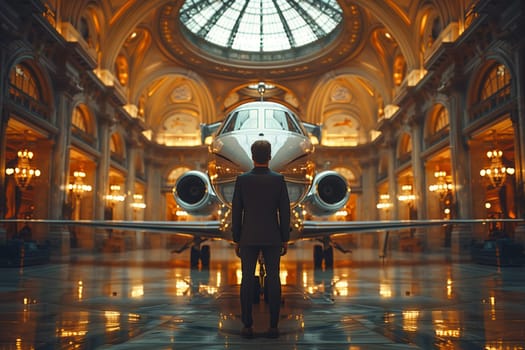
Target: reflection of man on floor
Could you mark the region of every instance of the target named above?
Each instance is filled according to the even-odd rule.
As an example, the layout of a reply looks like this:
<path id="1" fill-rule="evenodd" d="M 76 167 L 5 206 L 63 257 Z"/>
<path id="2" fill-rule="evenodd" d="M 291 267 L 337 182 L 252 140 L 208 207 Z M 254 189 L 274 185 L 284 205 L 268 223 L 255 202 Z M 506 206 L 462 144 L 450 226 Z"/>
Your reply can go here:
<path id="1" fill-rule="evenodd" d="M 260 252 L 263 256 L 266 270 L 266 279 L 270 312 L 270 327 L 267 333 L 268 337 L 274 338 L 279 337 L 278 324 L 281 300 L 280 267 L 280 256 L 286 253 L 290 230 L 290 204 L 286 184 L 282 175 L 270 170 L 268 166 L 271 156 L 271 146 L 269 142 L 260 139 L 252 145 L 251 150 L 255 168 L 237 177 L 232 203 L 232 224 L 233 238 L 236 243 L 236 254 L 241 257 L 242 271 L 242 277 L 240 297 L 243 327 L 240 334 L 245 337 L 253 337 L 253 326 L 252 307 L 254 296 L 255 268 Z"/>

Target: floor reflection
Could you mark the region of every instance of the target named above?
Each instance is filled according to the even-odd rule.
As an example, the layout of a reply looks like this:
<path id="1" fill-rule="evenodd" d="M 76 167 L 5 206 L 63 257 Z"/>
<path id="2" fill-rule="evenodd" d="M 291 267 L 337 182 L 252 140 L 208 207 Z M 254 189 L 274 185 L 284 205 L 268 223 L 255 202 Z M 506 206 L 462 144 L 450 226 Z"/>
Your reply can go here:
<path id="1" fill-rule="evenodd" d="M 525 343 L 525 276 L 523 267 L 498 268 L 453 261 L 443 254 L 391 253 L 383 264 L 375 250 L 356 250 L 351 254 L 336 253 L 334 269 L 313 269 L 313 243 L 305 242 L 292 246 L 282 262 L 283 303 L 280 322 L 281 336 L 278 340 L 264 338 L 263 334 L 268 325 L 268 311 L 263 296 L 254 309 L 256 340 L 245 340 L 238 335 L 241 327 L 239 306 L 240 262 L 226 242 L 211 242 L 212 259 L 209 268 L 189 268 L 189 252 L 174 254 L 169 250 L 144 250 L 97 255 L 78 252 L 69 263 L 58 263 L 22 268 L 2 268 L 0 287 L 0 349 L 85 349 L 106 348 L 117 349 L 168 348 L 242 349 L 253 343 L 263 349 L 278 346 L 283 349 L 314 349 L 335 348 L 354 349 L 525 349 Z"/>

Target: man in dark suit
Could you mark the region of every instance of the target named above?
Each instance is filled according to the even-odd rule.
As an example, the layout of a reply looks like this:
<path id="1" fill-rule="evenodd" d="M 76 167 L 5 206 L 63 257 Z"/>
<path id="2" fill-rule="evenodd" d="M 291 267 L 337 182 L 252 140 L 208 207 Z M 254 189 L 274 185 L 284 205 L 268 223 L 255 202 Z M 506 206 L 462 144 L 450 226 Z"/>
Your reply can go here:
<path id="1" fill-rule="evenodd" d="M 241 257 L 242 271 L 242 278 L 240 296 L 243 327 L 240 334 L 245 337 L 253 337 L 253 326 L 252 307 L 254 296 L 255 269 L 258 257 L 262 252 L 266 271 L 266 279 L 270 312 L 270 323 L 267 336 L 274 338 L 279 336 L 278 324 L 281 300 L 280 265 L 280 256 L 286 254 L 290 231 L 290 202 L 284 176 L 269 169 L 268 165 L 271 158 L 271 144 L 263 139 L 253 143 L 251 150 L 255 168 L 237 177 L 232 203 L 232 224 L 233 238 L 236 243 L 236 254 Z"/>

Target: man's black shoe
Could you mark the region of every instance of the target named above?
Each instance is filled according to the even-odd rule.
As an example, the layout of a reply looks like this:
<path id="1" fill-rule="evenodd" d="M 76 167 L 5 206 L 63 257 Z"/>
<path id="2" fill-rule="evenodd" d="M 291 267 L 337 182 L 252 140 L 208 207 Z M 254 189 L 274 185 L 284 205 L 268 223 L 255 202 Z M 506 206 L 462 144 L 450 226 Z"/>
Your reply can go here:
<path id="1" fill-rule="evenodd" d="M 279 329 L 277 328 L 272 328 L 274 327 L 270 328 L 269 328 L 266 334 L 267 337 L 270 338 L 278 338 L 279 336 Z"/>
<path id="2" fill-rule="evenodd" d="M 241 336 L 245 338 L 253 338 L 253 331 L 252 327 L 243 327 L 241 330 Z"/>

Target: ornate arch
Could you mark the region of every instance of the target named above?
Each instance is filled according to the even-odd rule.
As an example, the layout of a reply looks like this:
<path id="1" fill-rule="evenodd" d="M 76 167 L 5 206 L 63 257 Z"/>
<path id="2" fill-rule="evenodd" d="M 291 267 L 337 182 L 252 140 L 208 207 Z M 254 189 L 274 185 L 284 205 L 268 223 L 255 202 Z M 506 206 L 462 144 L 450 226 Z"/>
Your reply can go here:
<path id="1" fill-rule="evenodd" d="M 397 151 L 396 154 L 399 165 L 409 161 L 411 159 L 412 145 L 412 140 L 411 135 L 407 132 L 402 132 L 400 135 L 397 147 Z"/>
<path id="2" fill-rule="evenodd" d="M 470 106 L 470 112 L 468 116 L 470 121 L 480 118 L 490 113 L 491 111 L 508 103 L 514 95 L 514 76 L 506 64 L 498 60 L 493 59 L 487 61 L 476 73 L 469 88 L 468 99 L 468 106 Z"/>
<path id="3" fill-rule="evenodd" d="M 140 76 L 133 79 L 139 83 L 134 86 L 130 95 L 130 101 L 137 101 L 136 104 L 139 105 L 143 93 L 147 91 L 149 86 L 156 82 L 160 84 L 162 80 L 166 81 L 166 78 L 181 78 L 185 79 L 192 84 L 193 97 L 194 99 L 193 103 L 199 107 L 200 118 L 202 123 L 210 123 L 215 121 L 216 113 L 215 105 L 209 88 L 209 84 L 198 75 L 193 72 L 183 69 L 177 67 L 167 66 L 161 68 L 149 66 L 143 70 Z"/>
<path id="4" fill-rule="evenodd" d="M 38 115 L 49 122 L 52 122 L 51 117 L 54 104 L 53 103 L 52 88 L 49 82 L 47 72 L 45 73 L 33 59 L 22 59 L 14 61 L 9 72 L 8 89 L 8 99 L 14 103 L 29 111 Z"/>
<path id="5" fill-rule="evenodd" d="M 109 147 L 112 160 L 113 160 L 121 164 L 123 164 L 126 158 L 126 148 L 124 140 L 122 136 L 119 132 L 113 132 L 110 138 L 110 143 Z"/>
<path id="6" fill-rule="evenodd" d="M 424 137 L 425 146 L 428 147 L 437 142 L 443 139 L 448 136 L 450 128 L 449 114 L 448 110 L 444 105 L 440 103 L 436 103 L 430 110 L 427 115 L 425 122 Z"/>

